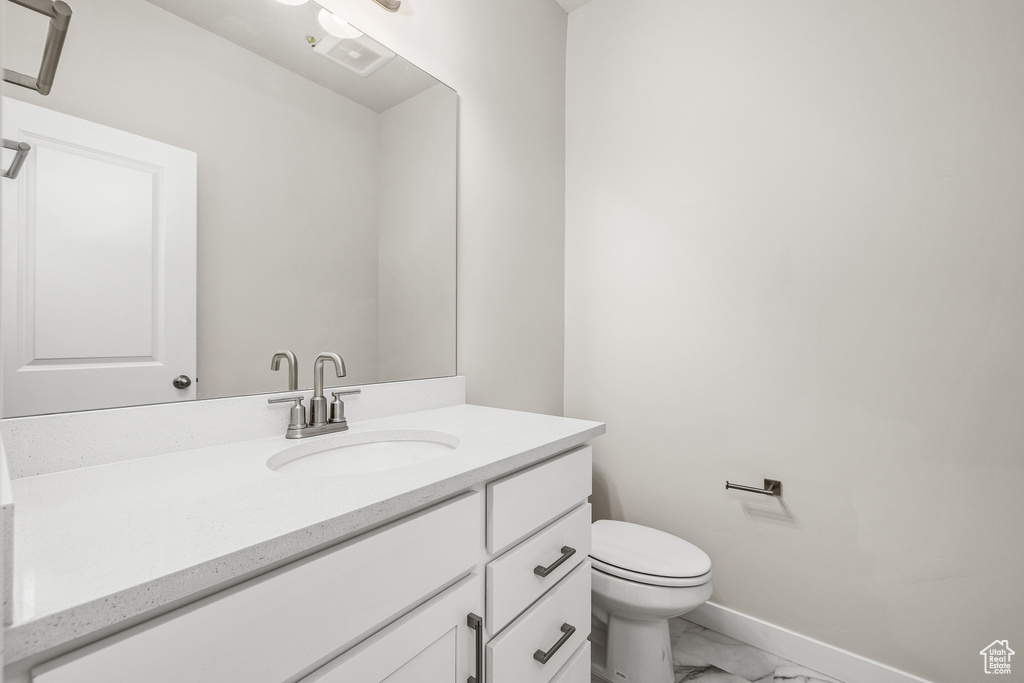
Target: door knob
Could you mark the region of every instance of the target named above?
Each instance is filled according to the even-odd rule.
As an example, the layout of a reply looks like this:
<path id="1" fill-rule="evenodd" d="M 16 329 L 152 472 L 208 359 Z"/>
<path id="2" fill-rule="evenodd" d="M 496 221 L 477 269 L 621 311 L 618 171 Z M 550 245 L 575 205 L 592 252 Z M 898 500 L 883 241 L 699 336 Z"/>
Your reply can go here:
<path id="1" fill-rule="evenodd" d="M 178 389 L 186 389 L 191 385 L 192 381 L 188 376 L 184 375 L 180 375 L 173 380 L 173 386 Z"/>

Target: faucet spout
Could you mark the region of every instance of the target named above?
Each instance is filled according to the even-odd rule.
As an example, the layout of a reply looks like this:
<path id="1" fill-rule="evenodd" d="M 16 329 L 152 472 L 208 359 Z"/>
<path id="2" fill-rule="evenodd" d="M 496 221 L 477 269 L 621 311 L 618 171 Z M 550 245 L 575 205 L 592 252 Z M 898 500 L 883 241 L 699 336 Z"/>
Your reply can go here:
<path id="1" fill-rule="evenodd" d="M 324 352 L 318 355 L 314 363 L 314 394 L 310 401 L 311 425 L 315 427 L 319 427 L 327 423 L 327 402 L 323 394 L 324 386 L 324 365 L 328 360 L 334 364 L 337 378 L 345 377 L 347 372 L 343 359 L 336 353 Z"/>
<path id="2" fill-rule="evenodd" d="M 343 359 L 338 354 L 326 352 L 317 355 L 314 365 L 314 397 L 324 397 L 324 366 L 325 362 L 330 361 L 334 363 L 336 375 L 339 378 L 345 377 L 347 373 Z"/>
<path id="3" fill-rule="evenodd" d="M 288 364 L 288 387 L 289 391 L 297 391 L 297 360 L 295 354 L 289 350 L 275 352 L 272 361 L 271 368 L 274 372 L 279 370 L 281 360 L 286 360 Z"/>

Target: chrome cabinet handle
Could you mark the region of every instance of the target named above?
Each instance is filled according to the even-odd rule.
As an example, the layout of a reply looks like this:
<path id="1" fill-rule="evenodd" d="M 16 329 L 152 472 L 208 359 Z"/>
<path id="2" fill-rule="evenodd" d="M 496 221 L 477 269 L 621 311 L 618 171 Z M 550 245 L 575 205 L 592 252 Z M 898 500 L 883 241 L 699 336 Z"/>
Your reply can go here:
<path id="1" fill-rule="evenodd" d="M 191 385 L 192 381 L 188 376 L 184 375 L 180 375 L 172 381 L 173 386 L 178 389 L 186 389 Z"/>
<path id="2" fill-rule="evenodd" d="M 572 636 L 577 631 L 575 627 L 567 623 L 563 623 L 561 630 L 563 634 L 557 642 L 546 652 L 538 649 L 534 654 L 534 659 L 542 664 L 546 664 L 551 658 Z"/>
<path id="3" fill-rule="evenodd" d="M 547 567 L 541 566 L 539 565 L 534 568 L 534 573 L 541 577 L 546 577 L 554 571 L 577 552 L 574 548 L 567 546 L 562 546 L 561 551 L 562 555 L 555 561 Z"/>
<path id="4" fill-rule="evenodd" d="M 471 612 L 467 618 L 467 622 L 468 626 L 476 631 L 475 642 L 475 669 L 476 675 L 468 677 L 468 683 L 483 683 L 483 639 L 482 618 Z"/>

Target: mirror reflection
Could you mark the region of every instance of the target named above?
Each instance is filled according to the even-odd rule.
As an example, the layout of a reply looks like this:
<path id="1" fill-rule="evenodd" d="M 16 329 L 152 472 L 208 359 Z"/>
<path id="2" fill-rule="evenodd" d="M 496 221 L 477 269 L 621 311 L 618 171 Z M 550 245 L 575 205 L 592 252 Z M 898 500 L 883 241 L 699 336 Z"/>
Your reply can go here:
<path id="1" fill-rule="evenodd" d="M 0 409 L 3 417 L 287 390 L 287 362 L 271 371 L 274 354 L 288 350 L 298 358 L 298 388 L 312 387 L 313 360 L 322 350 L 344 357 L 348 376 L 328 382 L 333 386 L 446 376 L 455 374 L 455 214 L 457 94 L 356 28 L 329 35 L 317 20 L 318 5 L 287 6 L 272 0 L 77 0 L 52 92 L 47 96 L 4 83 L 3 137 L 33 146 L 17 180 L 0 179 L 3 220 L 0 232 L 0 351 L 3 386 Z M 48 24 L 38 15 L 13 5 L 7 7 L 3 38 L 3 66 L 26 74 L 37 71 Z"/>

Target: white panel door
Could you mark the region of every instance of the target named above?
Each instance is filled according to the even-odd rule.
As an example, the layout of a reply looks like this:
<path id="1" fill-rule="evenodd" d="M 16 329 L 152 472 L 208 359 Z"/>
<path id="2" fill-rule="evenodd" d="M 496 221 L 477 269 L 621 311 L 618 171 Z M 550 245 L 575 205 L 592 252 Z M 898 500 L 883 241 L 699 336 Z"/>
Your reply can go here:
<path id="1" fill-rule="evenodd" d="M 33 147 L 17 180 L 3 180 L 0 237 L 0 355 L 3 387 L 0 396 L 0 416 L 4 417 L 195 399 L 196 335 L 196 155 L 192 152 L 6 97 L 3 101 L 2 136 Z M 172 383 L 182 374 L 194 382 L 183 390 Z"/>

